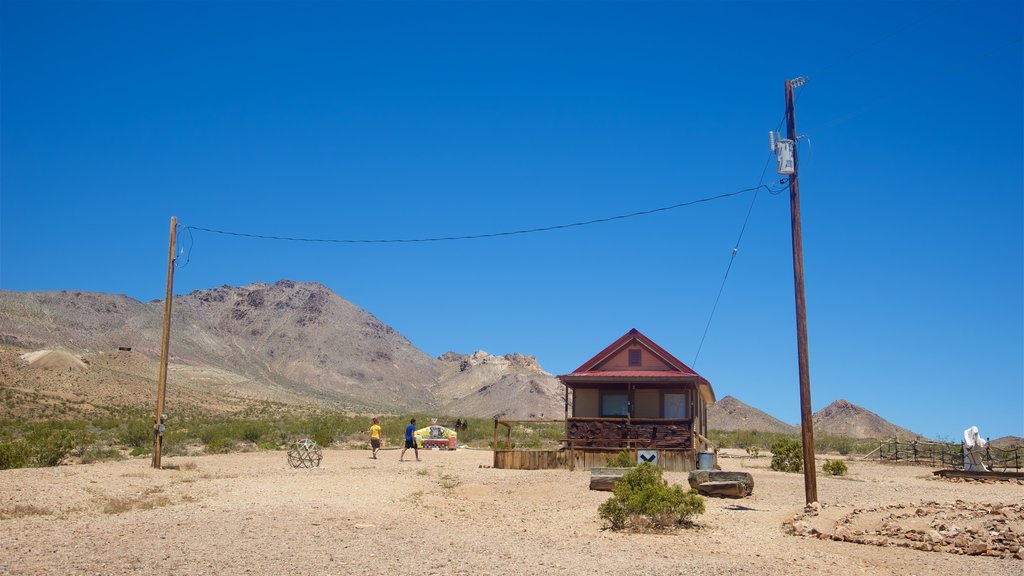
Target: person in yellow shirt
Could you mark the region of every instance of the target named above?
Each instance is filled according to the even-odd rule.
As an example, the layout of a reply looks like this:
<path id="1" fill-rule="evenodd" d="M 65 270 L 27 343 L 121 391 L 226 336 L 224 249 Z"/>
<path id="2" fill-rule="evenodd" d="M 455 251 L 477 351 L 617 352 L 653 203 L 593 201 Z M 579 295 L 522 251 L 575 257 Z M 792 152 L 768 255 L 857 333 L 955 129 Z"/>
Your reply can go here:
<path id="1" fill-rule="evenodd" d="M 370 434 L 370 440 L 372 451 L 372 459 L 377 459 L 376 455 L 381 446 L 381 427 L 378 418 L 372 418 L 372 424 L 369 430 Z"/>

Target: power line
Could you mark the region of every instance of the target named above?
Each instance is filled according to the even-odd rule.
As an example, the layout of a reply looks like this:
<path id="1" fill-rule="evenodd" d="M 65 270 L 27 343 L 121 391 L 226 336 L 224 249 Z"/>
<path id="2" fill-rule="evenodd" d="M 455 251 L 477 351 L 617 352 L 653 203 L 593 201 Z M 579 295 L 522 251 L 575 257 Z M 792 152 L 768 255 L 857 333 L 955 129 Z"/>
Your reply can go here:
<path id="1" fill-rule="evenodd" d="M 718 306 L 730 273 L 733 264 L 735 260 L 755 203 L 757 198 L 757 189 L 764 187 L 771 193 L 776 194 L 784 188 L 775 191 L 763 184 L 764 178 L 774 153 L 769 151 L 759 181 L 759 186 L 755 189 L 755 193 L 748 208 L 746 215 L 735 243 L 718 292 L 692 363 L 690 367 L 695 368 L 698 359 Z"/>
<path id="2" fill-rule="evenodd" d="M 760 184 L 757 186 L 642 211 L 583 221 L 543 227 L 460 236 L 444 236 L 420 238 L 364 239 L 340 239 L 293 237 L 238 232 L 195 226 L 186 226 L 182 229 L 239 237 L 267 240 L 320 243 L 363 244 L 416 243 L 472 240 L 530 234 L 585 226 L 649 215 L 728 198 L 763 188 L 773 193 L 768 185 Z"/>

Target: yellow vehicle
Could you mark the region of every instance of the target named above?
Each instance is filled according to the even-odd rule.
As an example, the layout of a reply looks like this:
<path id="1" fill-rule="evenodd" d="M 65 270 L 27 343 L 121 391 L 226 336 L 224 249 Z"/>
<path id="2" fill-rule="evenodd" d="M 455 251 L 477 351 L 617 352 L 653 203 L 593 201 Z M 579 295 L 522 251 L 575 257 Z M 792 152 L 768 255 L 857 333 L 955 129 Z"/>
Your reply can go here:
<path id="1" fill-rule="evenodd" d="M 457 432 L 449 428 L 437 424 L 433 424 L 429 426 L 415 431 L 415 436 L 417 440 L 417 446 L 425 448 L 432 448 L 436 447 L 442 449 L 455 450 L 457 446 Z"/>

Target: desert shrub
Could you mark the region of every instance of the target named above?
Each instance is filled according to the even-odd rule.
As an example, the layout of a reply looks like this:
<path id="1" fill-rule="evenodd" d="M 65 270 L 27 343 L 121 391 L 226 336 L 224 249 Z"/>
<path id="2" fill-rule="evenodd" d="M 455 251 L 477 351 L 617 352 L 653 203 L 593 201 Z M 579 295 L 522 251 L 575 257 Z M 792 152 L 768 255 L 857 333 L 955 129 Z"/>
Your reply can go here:
<path id="1" fill-rule="evenodd" d="M 334 440 L 334 430 L 322 424 L 315 427 L 310 434 L 310 438 L 314 440 L 319 446 L 326 447 L 330 446 Z"/>
<path id="2" fill-rule="evenodd" d="M 234 447 L 234 440 L 222 436 L 212 436 L 205 444 L 205 452 L 208 454 L 221 454 L 230 452 Z"/>
<path id="3" fill-rule="evenodd" d="M 116 449 L 110 448 L 92 448 L 85 451 L 80 460 L 80 463 L 85 464 L 107 460 L 116 460 L 121 458 L 121 452 Z"/>
<path id="4" fill-rule="evenodd" d="M 130 457 L 137 457 L 137 456 L 149 454 L 152 450 L 148 447 L 133 447 L 129 453 Z M 161 452 L 164 453 L 163 446 L 161 448 Z"/>
<path id="5" fill-rule="evenodd" d="M 605 464 L 609 467 L 621 467 L 623 468 L 634 467 L 638 464 L 631 458 L 630 452 L 626 450 L 622 450 L 613 457 L 607 459 Z"/>
<path id="6" fill-rule="evenodd" d="M 760 451 L 759 447 L 755 446 L 748 446 L 745 450 L 748 455 L 755 457 L 759 456 L 760 452 Z"/>
<path id="7" fill-rule="evenodd" d="M 48 424 L 37 428 L 26 436 L 25 441 L 29 448 L 32 462 L 37 466 L 43 467 L 56 466 L 75 450 L 84 451 L 84 446 L 87 442 L 87 438 L 82 431 L 62 429 Z"/>
<path id="8" fill-rule="evenodd" d="M 794 439 L 780 439 L 773 443 L 770 449 L 773 455 L 770 465 L 771 470 L 787 472 L 800 472 L 803 467 L 803 451 L 801 442 Z"/>
<path id="9" fill-rule="evenodd" d="M 270 430 L 270 426 L 264 422 L 258 421 L 245 421 L 241 423 L 239 433 L 242 440 L 252 443 L 258 443 Z"/>
<path id="10" fill-rule="evenodd" d="M 4 442 L 0 443 L 0 470 L 8 469 L 21 468 L 28 466 L 31 458 L 27 445 L 22 441 L 15 441 L 11 442 Z"/>
<path id="11" fill-rule="evenodd" d="M 132 419 L 125 422 L 123 427 L 118 434 L 118 440 L 125 446 L 130 448 L 135 447 L 144 447 L 153 443 L 154 439 L 154 434 L 153 421 L 138 419 Z"/>
<path id="12" fill-rule="evenodd" d="M 615 486 L 612 497 L 599 506 L 599 515 L 613 529 L 618 530 L 631 526 L 637 530 L 652 526 L 664 528 L 671 526 L 689 524 L 693 517 L 704 512 L 705 508 L 703 498 L 697 494 L 696 490 L 686 490 L 680 485 L 669 485 L 662 477 L 662 469 L 647 462 L 635 467 L 624 475 Z"/>
<path id="13" fill-rule="evenodd" d="M 748 430 L 739 430 L 729 431 L 711 430 L 708 435 L 713 444 L 721 448 L 734 448 L 745 449 L 768 450 L 772 444 L 781 439 L 788 439 L 794 437 L 789 434 L 767 432 Z"/>
<path id="14" fill-rule="evenodd" d="M 821 469 L 826 473 L 833 476 L 842 476 L 846 474 L 848 470 L 846 464 L 840 460 L 826 460 Z"/>
<path id="15" fill-rule="evenodd" d="M 837 453 L 841 455 L 847 455 L 853 453 L 860 453 L 865 454 L 877 448 L 878 444 L 877 440 L 850 438 L 851 437 L 828 435 L 820 435 L 815 437 L 815 447 L 817 452 Z"/>

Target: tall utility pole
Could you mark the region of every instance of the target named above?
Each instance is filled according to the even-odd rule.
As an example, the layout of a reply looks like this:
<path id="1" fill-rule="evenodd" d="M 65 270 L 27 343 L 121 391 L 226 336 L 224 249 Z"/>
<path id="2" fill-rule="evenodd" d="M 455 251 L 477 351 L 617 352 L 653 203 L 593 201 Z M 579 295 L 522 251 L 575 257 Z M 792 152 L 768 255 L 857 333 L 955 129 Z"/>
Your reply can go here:
<path id="1" fill-rule="evenodd" d="M 785 80 L 785 94 L 787 138 L 793 141 L 793 172 L 789 178 L 794 278 L 801 410 L 801 425 L 804 467 L 805 497 L 807 505 L 817 500 L 815 457 L 810 391 L 807 326 L 803 264 L 801 223 L 799 194 L 798 159 L 797 155 L 794 102 L 794 84 L 798 87 L 804 84 L 805 78 L 801 77 L 794 80 Z"/>
<path id="2" fill-rule="evenodd" d="M 161 469 L 161 458 L 162 442 L 164 431 L 164 407 L 169 349 L 170 325 L 173 285 L 173 277 L 176 246 L 176 217 L 172 216 L 170 223 L 170 236 L 168 262 L 166 290 L 164 305 L 163 325 L 161 355 L 159 371 L 154 428 L 154 445 L 152 466 L 157 469 Z"/>

